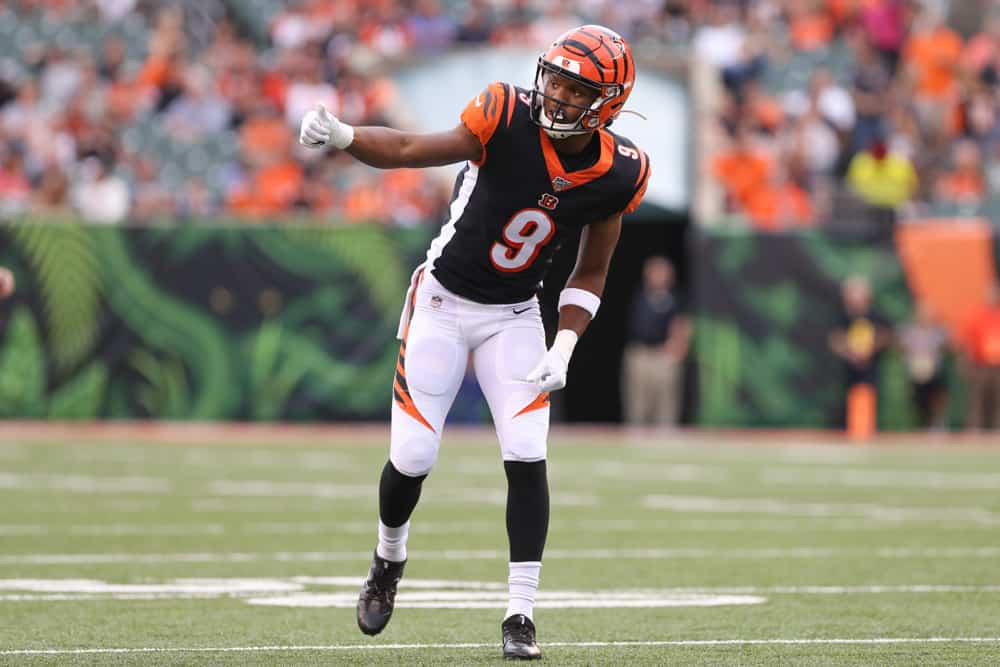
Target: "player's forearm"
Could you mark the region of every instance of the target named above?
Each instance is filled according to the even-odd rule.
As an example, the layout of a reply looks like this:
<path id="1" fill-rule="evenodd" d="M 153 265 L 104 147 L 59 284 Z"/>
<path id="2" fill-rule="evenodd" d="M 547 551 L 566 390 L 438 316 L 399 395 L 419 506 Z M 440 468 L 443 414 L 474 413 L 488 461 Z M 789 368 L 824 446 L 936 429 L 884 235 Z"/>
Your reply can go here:
<path id="1" fill-rule="evenodd" d="M 371 166 L 379 168 L 391 168 L 415 166 L 409 163 L 408 149 L 412 143 L 412 139 L 409 134 L 391 128 L 366 126 L 355 128 L 354 140 L 345 150 L 360 161 Z"/>
<path id="2" fill-rule="evenodd" d="M 384 169 L 405 167 L 412 168 L 446 165 L 455 162 L 460 159 L 437 147 L 430 136 L 410 133 L 384 127 L 365 126 L 355 128 L 354 141 L 346 148 L 347 152 L 359 160 L 371 166 Z"/>
<path id="3" fill-rule="evenodd" d="M 559 321 L 558 330 L 568 329 L 576 333 L 578 337 L 582 335 L 589 325 L 592 320 L 591 314 L 583 308 L 573 305 L 567 305 L 559 310 Z"/>

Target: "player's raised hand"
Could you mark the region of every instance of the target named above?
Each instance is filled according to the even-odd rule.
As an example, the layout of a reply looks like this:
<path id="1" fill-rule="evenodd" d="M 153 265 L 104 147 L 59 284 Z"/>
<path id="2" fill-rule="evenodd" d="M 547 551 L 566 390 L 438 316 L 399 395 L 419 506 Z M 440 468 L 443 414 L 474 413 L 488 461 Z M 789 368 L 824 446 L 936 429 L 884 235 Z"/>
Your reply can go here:
<path id="1" fill-rule="evenodd" d="M 318 104 L 315 108 L 306 113 L 301 122 L 300 129 L 300 144 L 310 148 L 320 148 L 331 145 L 339 149 L 344 149 L 352 143 L 354 136 L 354 131 L 353 127 L 339 120 L 326 109 L 323 104 Z"/>

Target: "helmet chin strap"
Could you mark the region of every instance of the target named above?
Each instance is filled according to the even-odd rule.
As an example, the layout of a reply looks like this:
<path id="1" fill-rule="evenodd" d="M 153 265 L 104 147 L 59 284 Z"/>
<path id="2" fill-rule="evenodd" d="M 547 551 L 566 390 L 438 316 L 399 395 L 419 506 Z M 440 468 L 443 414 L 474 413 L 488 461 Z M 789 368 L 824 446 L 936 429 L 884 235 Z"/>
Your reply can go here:
<path id="1" fill-rule="evenodd" d="M 542 129 L 550 138 L 557 139 L 563 139 L 586 133 L 588 131 L 582 128 L 571 130 L 561 130 L 543 126 Z M 556 124 L 549 115 L 543 106 L 541 110 L 543 117 L 547 120 L 549 125 L 551 126 Z"/>
<path id="2" fill-rule="evenodd" d="M 554 130 L 547 128 L 543 128 L 543 130 L 550 138 L 557 139 L 563 139 L 568 138 L 572 136 L 577 136 L 578 132 L 574 132 L 560 131 Z"/>

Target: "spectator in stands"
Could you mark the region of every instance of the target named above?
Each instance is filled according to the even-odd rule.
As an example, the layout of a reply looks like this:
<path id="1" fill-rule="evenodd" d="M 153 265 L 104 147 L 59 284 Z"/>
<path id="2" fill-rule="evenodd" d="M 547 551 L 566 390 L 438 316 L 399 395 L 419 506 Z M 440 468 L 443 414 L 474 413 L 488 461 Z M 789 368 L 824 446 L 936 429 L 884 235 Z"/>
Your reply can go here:
<path id="1" fill-rule="evenodd" d="M 27 208 L 31 195 L 31 187 L 24 166 L 24 161 L 21 148 L 17 143 L 12 142 L 0 147 L 0 215 L 8 215 L 22 212 Z"/>
<path id="2" fill-rule="evenodd" d="M 471 3 L 467 6 L 459 24 L 456 29 L 455 41 L 459 44 L 477 45 L 486 43 L 490 40 L 493 30 L 493 24 L 488 7 L 481 1 Z"/>
<path id="3" fill-rule="evenodd" d="M 874 431 L 877 408 L 877 363 L 880 353 L 892 342 L 891 330 L 883 319 L 875 313 L 872 303 L 872 293 L 869 281 L 863 276 L 855 275 L 847 278 L 841 285 L 843 309 L 840 321 L 829 337 L 829 345 L 833 352 L 843 360 L 847 392 L 846 419 L 848 431 L 861 437 L 869 435 Z"/>
<path id="4" fill-rule="evenodd" d="M 936 320 L 932 308 L 926 303 L 918 303 L 914 319 L 899 328 L 897 339 L 906 367 L 913 400 L 917 410 L 920 427 L 930 429 L 941 429 L 945 427 L 944 421 L 947 398 L 944 373 L 945 358 L 948 350 L 948 334 Z"/>
<path id="5" fill-rule="evenodd" d="M 127 17 L 134 9 L 139 0 L 95 0 L 95 4 L 101 12 L 101 16 L 104 21 L 108 23 L 115 23 Z"/>
<path id="6" fill-rule="evenodd" d="M 809 196 L 805 189 L 790 176 L 788 168 L 783 165 L 777 165 L 771 172 L 770 178 L 761 186 L 753 189 L 745 202 L 746 212 L 755 227 L 762 230 L 773 231 L 811 225 L 815 222 L 815 213 Z"/>
<path id="7" fill-rule="evenodd" d="M 49 163 L 44 167 L 32 197 L 32 211 L 41 214 L 64 211 L 68 207 L 69 182 L 65 173 L 59 165 L 53 161 Z"/>
<path id="8" fill-rule="evenodd" d="M 84 81 L 84 67 L 95 67 L 88 57 L 81 55 L 75 57 L 61 48 L 53 47 L 48 50 L 44 59 L 44 63 L 39 80 L 42 105 L 49 110 L 59 108 L 66 104 L 79 90 Z"/>
<path id="9" fill-rule="evenodd" d="M 959 62 L 963 45 L 961 37 L 946 24 L 941 9 L 926 5 L 914 22 L 913 29 L 902 54 L 906 65 L 906 75 L 914 84 L 914 101 L 923 129 L 933 134 L 945 127 L 949 120 L 949 114 L 953 112 L 959 96 Z"/>
<path id="10" fill-rule="evenodd" d="M 993 197 L 1000 195 L 1000 142 L 993 145 L 986 165 L 984 171 L 989 193 Z"/>
<path id="11" fill-rule="evenodd" d="M 981 155 L 988 155 L 992 153 L 992 147 L 1000 141 L 1000 123 L 998 123 L 998 105 L 995 86 L 990 85 L 980 82 L 961 108 L 963 125 L 967 136 L 977 144 Z"/>
<path id="12" fill-rule="evenodd" d="M 1000 284 L 994 284 L 988 291 L 986 303 L 970 319 L 963 332 L 965 346 L 964 365 L 970 387 L 969 406 L 966 425 L 969 429 L 1000 428 Z"/>
<path id="13" fill-rule="evenodd" d="M 852 92 L 856 114 L 856 118 L 851 146 L 853 152 L 864 150 L 885 133 L 884 118 L 889 111 L 891 75 L 888 68 L 873 46 L 864 38 L 856 35 L 852 41 L 856 62 Z"/>
<path id="14" fill-rule="evenodd" d="M 337 91 L 331 84 L 323 79 L 321 61 L 318 54 L 305 50 L 289 55 L 294 59 L 291 65 L 283 102 L 286 123 L 291 127 L 297 127 L 301 117 L 318 103 L 324 104 L 333 114 L 339 113 L 339 104 Z"/>
<path id="15" fill-rule="evenodd" d="M 916 193 L 919 184 L 916 172 L 912 164 L 906 157 L 890 152 L 885 137 L 877 137 L 867 149 L 855 155 L 848 167 L 847 182 L 850 187 L 863 201 L 871 206 L 891 211 L 912 199 Z"/>
<path id="16" fill-rule="evenodd" d="M 132 161 L 131 168 L 134 179 L 131 190 L 132 200 L 131 218 L 138 222 L 147 222 L 159 218 L 166 218 L 174 212 L 175 199 L 173 192 L 157 179 L 161 166 L 153 157 L 140 156 Z"/>
<path id="17" fill-rule="evenodd" d="M 809 92 L 809 101 L 821 118 L 830 125 L 839 133 L 846 134 L 852 129 L 855 123 L 856 116 L 854 100 L 849 92 L 839 85 L 828 68 L 819 66 L 815 71 L 810 81 Z"/>
<path id="18" fill-rule="evenodd" d="M 906 37 L 908 25 L 912 19 L 909 4 L 904 0 L 872 0 L 861 3 L 860 18 L 865 38 L 882 57 L 890 73 L 895 73 Z"/>
<path id="19" fill-rule="evenodd" d="M 173 136 L 188 142 L 193 142 L 205 136 L 217 135 L 231 124 L 231 110 L 227 101 L 216 92 L 215 83 L 212 73 L 202 66 L 192 65 L 185 70 L 183 82 L 183 92 L 172 101 L 165 111 L 164 124 Z"/>
<path id="20" fill-rule="evenodd" d="M 182 195 L 176 199 L 174 214 L 182 220 L 197 220 L 201 222 L 208 220 L 213 216 L 217 216 L 221 211 L 221 205 L 217 198 L 209 189 L 202 179 L 192 178 L 187 181 Z"/>
<path id="21" fill-rule="evenodd" d="M 320 40 L 332 26 L 329 21 L 315 20 L 308 10 L 307 3 L 302 0 L 295 0 L 271 21 L 270 34 L 272 43 L 280 49 L 292 50 L 302 48 L 308 43 Z"/>
<path id="22" fill-rule="evenodd" d="M 983 31 L 977 34 L 967 42 L 963 50 L 961 58 L 961 66 L 967 72 L 974 73 L 982 77 L 986 71 L 992 70 L 994 76 L 1000 68 L 1000 16 L 995 9 L 989 15 Z"/>
<path id="23" fill-rule="evenodd" d="M 445 50 L 454 42 L 456 34 L 456 22 L 443 11 L 439 0 L 416 0 L 413 13 L 408 20 L 408 31 L 414 36 L 413 43 L 414 48 L 420 53 L 429 54 L 437 53 Z"/>
<path id="24" fill-rule="evenodd" d="M 746 35 L 746 30 L 739 20 L 739 7 L 734 3 L 712 3 L 707 8 L 708 22 L 700 26 L 695 32 L 692 46 L 694 54 L 701 59 L 720 69 L 737 65 L 741 62 L 744 52 L 743 48 Z"/>
<path id="25" fill-rule="evenodd" d="M 956 143 L 953 149 L 953 168 L 939 176 L 935 185 L 935 193 L 937 201 L 945 201 L 968 205 L 979 205 L 985 196 L 985 184 L 978 146 L 972 141 L 967 139 Z"/>
<path id="26" fill-rule="evenodd" d="M 124 222 L 129 211 L 130 195 L 126 182 L 111 171 L 111 164 L 97 157 L 88 157 L 80 166 L 71 193 L 71 200 L 74 207 L 86 221 L 94 223 L 111 224 Z"/>
<path id="27" fill-rule="evenodd" d="M 713 172 L 725 188 L 727 195 L 733 203 L 739 206 L 744 206 L 754 191 L 764 185 L 770 178 L 774 165 L 767 153 L 756 146 L 749 123 L 744 120 L 737 124 L 728 149 L 716 156 L 713 162 Z"/>
<path id="28" fill-rule="evenodd" d="M 15 289 L 15 281 L 14 274 L 7 268 L 0 266 L 0 299 L 5 299 L 12 295 Z"/>
<path id="29" fill-rule="evenodd" d="M 668 260 L 658 255 L 646 260 L 643 269 L 643 284 L 633 298 L 627 323 L 623 386 L 625 420 L 630 425 L 650 424 L 664 426 L 675 426 L 679 420 L 683 391 L 683 364 L 688 352 L 691 333 L 691 323 L 686 313 L 682 299 L 674 289 L 674 268 Z"/>
<path id="30" fill-rule="evenodd" d="M 812 51 L 827 47 L 833 37 L 834 31 L 834 25 L 833 18 L 824 5 L 823 0 L 801 0 L 797 2 L 788 3 L 787 8 L 791 41 L 794 48 L 801 51 Z"/>

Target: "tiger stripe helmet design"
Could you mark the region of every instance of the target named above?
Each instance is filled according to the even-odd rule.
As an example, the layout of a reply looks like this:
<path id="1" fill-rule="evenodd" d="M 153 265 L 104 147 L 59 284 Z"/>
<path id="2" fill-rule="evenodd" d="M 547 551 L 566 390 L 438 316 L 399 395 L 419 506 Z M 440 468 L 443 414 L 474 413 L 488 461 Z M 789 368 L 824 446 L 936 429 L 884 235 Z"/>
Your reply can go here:
<path id="1" fill-rule="evenodd" d="M 600 25 L 585 25 L 563 33 L 538 59 L 534 88 L 532 92 L 531 116 L 533 121 L 541 127 L 553 138 L 563 138 L 592 131 L 609 126 L 620 113 L 634 85 L 635 67 L 630 48 L 625 40 L 617 33 Z M 549 98 L 545 93 L 545 78 L 548 73 L 554 73 L 571 79 L 594 90 L 597 94 L 593 103 L 583 111 L 574 122 L 558 122 L 558 118 L 550 118 L 544 107 L 544 101 Z M 567 103 L 559 102 L 562 106 L 574 106 Z"/>

